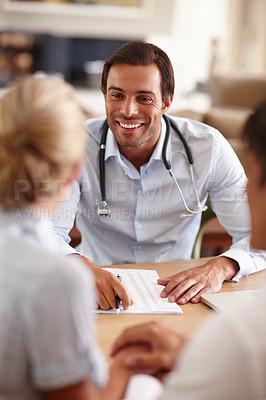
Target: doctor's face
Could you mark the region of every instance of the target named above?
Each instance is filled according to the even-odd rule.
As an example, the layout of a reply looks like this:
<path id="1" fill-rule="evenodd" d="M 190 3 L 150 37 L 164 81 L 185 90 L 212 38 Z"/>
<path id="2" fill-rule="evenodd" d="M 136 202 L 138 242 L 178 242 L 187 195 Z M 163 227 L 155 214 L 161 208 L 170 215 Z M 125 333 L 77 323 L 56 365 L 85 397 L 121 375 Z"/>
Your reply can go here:
<path id="1" fill-rule="evenodd" d="M 172 100 L 162 102 L 161 81 L 161 74 L 159 69 L 156 64 L 132 66 L 125 64 L 114 64 L 109 71 L 107 82 L 107 90 L 105 95 L 106 109 L 106 113 L 109 126 L 112 131 L 121 150 L 124 147 L 138 147 L 150 149 L 156 146 L 161 131 L 161 118 L 170 106 Z"/>

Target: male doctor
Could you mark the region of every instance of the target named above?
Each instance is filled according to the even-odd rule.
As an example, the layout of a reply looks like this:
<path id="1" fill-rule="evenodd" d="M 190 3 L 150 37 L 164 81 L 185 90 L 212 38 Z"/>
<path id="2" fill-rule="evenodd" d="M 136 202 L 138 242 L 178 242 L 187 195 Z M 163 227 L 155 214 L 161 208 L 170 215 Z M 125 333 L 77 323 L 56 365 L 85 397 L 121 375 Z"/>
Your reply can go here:
<path id="1" fill-rule="evenodd" d="M 54 216 L 55 230 L 66 242 L 76 216 L 82 239 L 79 251 L 75 256 L 82 257 L 94 273 L 99 294 L 99 306 L 104 309 L 115 307 L 115 293 L 119 295 L 125 308 L 129 307 L 132 301 L 122 283 L 113 275 L 103 270 L 100 266 L 116 264 L 170 261 L 190 258 L 206 200 L 209 195 L 212 207 L 222 224 L 233 239 L 233 244 L 228 251 L 200 266 L 157 281 L 164 286 L 161 295 L 171 302 L 178 300 L 180 305 L 190 301 L 198 303 L 202 294 L 219 291 L 224 280 L 237 280 L 243 276 L 265 268 L 266 263 L 265 254 L 259 251 L 252 251 L 249 247 L 250 219 L 245 191 L 246 177 L 241 164 L 227 141 L 217 130 L 198 122 L 181 118 L 170 118 L 181 133 L 190 149 L 186 151 L 184 144 L 171 123 L 167 142 L 167 124 L 163 117 L 171 106 L 174 92 L 174 75 L 172 65 L 166 53 L 153 44 L 138 41 L 128 43 L 117 50 L 105 63 L 102 75 L 102 91 L 105 99 L 107 124 L 104 117 L 86 121 L 86 127 L 88 132 L 87 157 L 79 182 L 75 183 L 69 199 Z M 165 165 L 164 159 L 171 164 L 171 176 Z M 74 250 L 67 245 L 66 254 L 73 254 Z M 193 167 L 189 162 L 189 150 L 193 159 Z M 104 131 L 107 135 L 104 141 Z"/>

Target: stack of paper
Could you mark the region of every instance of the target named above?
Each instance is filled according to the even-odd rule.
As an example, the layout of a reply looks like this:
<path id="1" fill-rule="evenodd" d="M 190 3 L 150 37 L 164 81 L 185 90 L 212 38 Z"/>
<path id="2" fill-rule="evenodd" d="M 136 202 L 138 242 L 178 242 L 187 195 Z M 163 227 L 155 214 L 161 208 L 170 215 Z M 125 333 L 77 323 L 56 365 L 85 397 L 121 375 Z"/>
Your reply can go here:
<path id="1" fill-rule="evenodd" d="M 104 269 L 116 275 L 120 274 L 122 283 L 128 291 L 130 297 L 134 300 L 134 304 L 127 310 L 124 310 L 121 305 L 120 314 L 181 314 L 183 313 L 180 307 L 175 303 L 169 303 L 167 298 L 165 299 L 159 297 L 163 287 L 157 283 L 157 279 L 159 278 L 158 273 L 154 270 L 107 268 Z M 97 308 L 96 313 L 116 313 L 116 309 L 102 310 Z"/>

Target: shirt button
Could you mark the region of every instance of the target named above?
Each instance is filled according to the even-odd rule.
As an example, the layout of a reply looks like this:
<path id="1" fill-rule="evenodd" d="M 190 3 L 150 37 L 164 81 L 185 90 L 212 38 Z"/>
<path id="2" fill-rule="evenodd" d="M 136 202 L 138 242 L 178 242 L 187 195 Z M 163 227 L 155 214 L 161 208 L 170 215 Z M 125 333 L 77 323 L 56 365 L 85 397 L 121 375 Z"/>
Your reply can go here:
<path id="1" fill-rule="evenodd" d="M 143 226 L 144 225 L 140 224 L 139 223 L 138 228 L 142 228 Z"/>

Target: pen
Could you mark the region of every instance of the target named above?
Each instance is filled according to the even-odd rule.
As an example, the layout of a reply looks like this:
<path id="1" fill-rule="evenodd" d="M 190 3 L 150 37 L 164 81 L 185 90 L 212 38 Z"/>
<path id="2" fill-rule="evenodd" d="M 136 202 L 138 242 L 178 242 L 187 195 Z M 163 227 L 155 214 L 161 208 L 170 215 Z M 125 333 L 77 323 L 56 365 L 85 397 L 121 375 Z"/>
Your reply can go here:
<path id="1" fill-rule="evenodd" d="M 115 303 L 116 313 L 117 315 L 120 314 L 120 305 L 121 301 L 120 297 L 116 294 L 115 299 Z M 117 274 L 117 278 L 121 283 L 121 278 L 120 274 Z"/>

